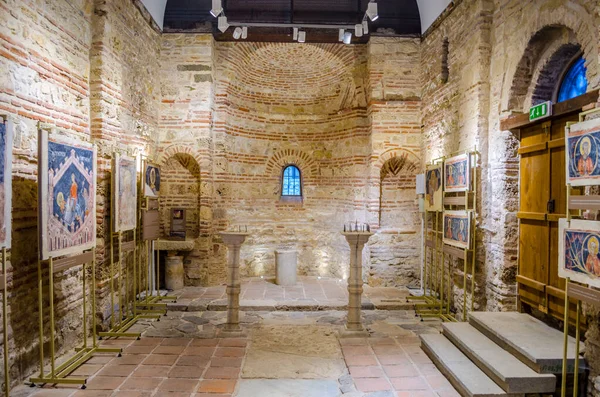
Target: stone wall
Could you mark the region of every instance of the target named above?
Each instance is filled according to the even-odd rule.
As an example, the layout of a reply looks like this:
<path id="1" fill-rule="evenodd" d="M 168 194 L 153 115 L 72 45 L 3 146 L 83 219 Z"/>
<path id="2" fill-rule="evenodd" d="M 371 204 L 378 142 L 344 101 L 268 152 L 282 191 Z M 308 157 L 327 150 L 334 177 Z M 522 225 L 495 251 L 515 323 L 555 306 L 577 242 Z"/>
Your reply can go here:
<path id="1" fill-rule="evenodd" d="M 500 130 L 500 119 L 514 112 L 525 112 L 532 104 L 549 99 L 560 73 L 579 49 L 584 53 L 590 90 L 599 88 L 600 5 L 596 1 L 570 0 L 524 2 L 516 0 L 465 0 L 455 2 L 426 33 L 421 46 L 423 143 L 424 162 L 452 152 L 476 146 L 481 153 L 480 170 L 477 180 L 480 187 L 479 214 L 477 221 L 477 279 L 476 305 L 486 310 L 516 310 L 516 272 L 518 249 L 518 224 L 517 219 L 519 186 L 518 139 L 512 132 Z M 598 377 L 600 364 L 597 359 L 600 346 L 597 311 L 589 310 L 588 350 L 585 355 L 591 365 L 592 380 L 589 391 L 595 396 L 599 395 Z M 446 38 L 449 45 L 447 82 L 443 77 L 443 46 Z M 455 306 L 459 313 L 462 305 L 462 289 L 454 287 Z M 454 277 L 458 284 L 462 276 L 457 266 Z"/>
<path id="2" fill-rule="evenodd" d="M 37 122 L 59 133 L 95 141 L 99 147 L 98 234 L 98 262 L 99 298 L 105 298 L 108 282 L 104 261 L 110 216 L 108 189 L 110 162 L 113 150 L 127 151 L 134 147 L 142 151 L 152 152 L 158 118 L 158 91 L 154 91 L 158 74 L 159 35 L 148 23 L 148 15 L 141 13 L 132 1 L 59 0 L 48 2 L 8 0 L 0 3 L 0 113 L 7 115 L 15 124 L 13 176 L 13 238 L 10 264 L 8 270 L 10 367 L 12 384 L 19 383 L 38 366 L 37 287 Z M 81 324 L 81 266 L 56 275 L 55 282 L 56 347 L 59 354 L 67 351 L 80 342 L 83 335 Z M 101 300 L 98 307 L 100 320 L 105 320 L 109 307 Z M 49 325 L 47 305 L 44 310 L 45 324 Z"/>

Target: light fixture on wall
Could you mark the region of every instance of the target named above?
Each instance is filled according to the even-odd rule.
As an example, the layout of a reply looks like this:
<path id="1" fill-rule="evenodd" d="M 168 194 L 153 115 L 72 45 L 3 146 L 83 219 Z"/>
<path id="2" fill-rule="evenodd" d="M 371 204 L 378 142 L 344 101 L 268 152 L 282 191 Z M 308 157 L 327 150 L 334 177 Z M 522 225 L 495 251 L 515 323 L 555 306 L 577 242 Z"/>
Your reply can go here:
<path id="1" fill-rule="evenodd" d="M 306 31 L 299 31 L 298 34 L 298 42 L 301 43 L 305 43 L 306 37 Z"/>
<path id="2" fill-rule="evenodd" d="M 241 27 L 236 27 L 233 33 L 233 38 L 237 40 L 239 40 L 241 37 L 243 32 Z"/>
<path id="3" fill-rule="evenodd" d="M 223 10 L 222 5 L 222 0 L 212 0 L 212 7 L 210 12 L 215 18 L 219 16 Z"/>
<path id="4" fill-rule="evenodd" d="M 363 25 L 361 24 L 356 24 L 355 27 L 355 33 L 356 37 L 362 37 L 363 35 Z"/>
<path id="5" fill-rule="evenodd" d="M 247 39 L 248 35 L 248 27 L 244 26 L 243 28 L 242 26 L 242 39 Z"/>
<path id="6" fill-rule="evenodd" d="M 365 20 L 364 18 L 362 24 L 363 28 L 363 32 L 364 34 L 368 34 L 369 32 L 369 27 L 367 18 L 365 16 Z"/>
<path id="7" fill-rule="evenodd" d="M 230 26 L 227 20 L 227 18 L 223 13 L 222 15 L 218 17 L 218 28 L 223 34 Z"/>
<path id="8" fill-rule="evenodd" d="M 371 21 L 375 21 L 379 18 L 378 11 L 378 4 L 372 1 L 370 2 L 369 2 L 366 14 L 369 18 Z"/>
<path id="9" fill-rule="evenodd" d="M 346 44 L 351 44 L 352 38 L 352 33 L 350 32 L 345 32 L 343 41 L 345 45 Z"/>
<path id="10" fill-rule="evenodd" d="M 339 29 L 339 40 L 341 43 L 344 39 L 345 33 L 345 29 Z"/>

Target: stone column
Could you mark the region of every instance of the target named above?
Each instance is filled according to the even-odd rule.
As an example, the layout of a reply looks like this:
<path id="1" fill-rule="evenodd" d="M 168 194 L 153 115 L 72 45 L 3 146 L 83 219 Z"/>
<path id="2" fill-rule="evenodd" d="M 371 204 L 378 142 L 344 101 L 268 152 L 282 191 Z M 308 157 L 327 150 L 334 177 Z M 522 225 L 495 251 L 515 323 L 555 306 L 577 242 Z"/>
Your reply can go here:
<path id="1" fill-rule="evenodd" d="M 364 337 L 369 336 L 368 332 L 364 329 L 361 319 L 361 300 L 363 291 L 362 268 L 362 252 L 365 244 L 373 233 L 369 232 L 344 232 L 343 234 L 348 242 L 350 249 L 350 269 L 348 281 L 348 287 L 349 297 L 347 323 L 340 333 L 341 337 Z"/>
<path id="2" fill-rule="evenodd" d="M 240 250 L 241 246 L 249 233 L 222 232 L 220 234 L 228 249 L 228 284 L 226 290 L 228 297 L 227 322 L 224 328 L 221 332 L 222 336 L 237 336 L 243 333 L 239 323 L 239 305 L 240 285 L 239 272 Z"/>

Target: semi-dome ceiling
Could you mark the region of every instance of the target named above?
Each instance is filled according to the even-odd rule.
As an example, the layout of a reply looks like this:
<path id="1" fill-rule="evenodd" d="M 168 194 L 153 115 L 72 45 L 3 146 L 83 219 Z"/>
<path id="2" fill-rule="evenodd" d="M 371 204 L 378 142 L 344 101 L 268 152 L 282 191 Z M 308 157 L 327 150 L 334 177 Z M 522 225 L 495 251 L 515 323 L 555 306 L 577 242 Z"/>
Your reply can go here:
<path id="1" fill-rule="evenodd" d="M 222 0 L 226 16 L 230 22 L 251 23 L 352 25 L 362 22 L 369 0 L 337 0 L 333 1 L 315 0 Z M 377 0 L 379 15 L 379 19 L 369 23 L 371 32 L 382 31 L 389 34 L 406 35 L 417 35 L 426 30 L 448 5 L 451 0 Z M 232 40 L 232 27 L 225 33 L 218 32 L 215 19 L 210 13 L 212 0 L 141 0 L 165 32 L 212 32 L 217 40 Z M 291 28 L 250 28 L 248 35 L 248 41 L 291 41 Z M 310 29 L 307 33 L 307 42 L 338 42 L 338 36 L 335 29 Z M 353 42 L 368 42 L 369 34 L 359 39 L 354 38 Z"/>

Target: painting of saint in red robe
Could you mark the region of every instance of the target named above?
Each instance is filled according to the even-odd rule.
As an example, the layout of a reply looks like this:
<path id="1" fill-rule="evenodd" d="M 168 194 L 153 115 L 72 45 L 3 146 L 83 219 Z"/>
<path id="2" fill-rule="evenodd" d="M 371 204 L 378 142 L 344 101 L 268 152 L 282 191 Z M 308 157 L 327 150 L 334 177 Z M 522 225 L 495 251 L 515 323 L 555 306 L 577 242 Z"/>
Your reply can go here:
<path id="1" fill-rule="evenodd" d="M 595 119 L 574 124 L 570 126 L 566 127 L 566 145 L 567 179 L 567 183 L 573 186 L 579 186 L 600 185 L 600 168 L 598 165 L 600 153 L 600 119 Z"/>

